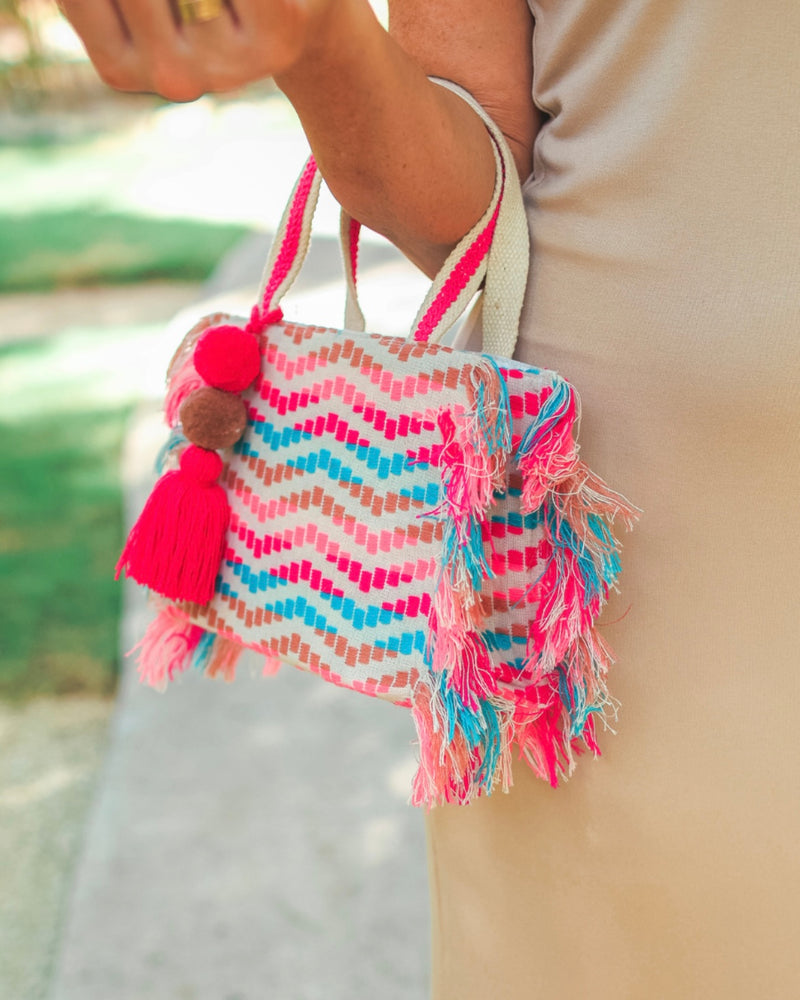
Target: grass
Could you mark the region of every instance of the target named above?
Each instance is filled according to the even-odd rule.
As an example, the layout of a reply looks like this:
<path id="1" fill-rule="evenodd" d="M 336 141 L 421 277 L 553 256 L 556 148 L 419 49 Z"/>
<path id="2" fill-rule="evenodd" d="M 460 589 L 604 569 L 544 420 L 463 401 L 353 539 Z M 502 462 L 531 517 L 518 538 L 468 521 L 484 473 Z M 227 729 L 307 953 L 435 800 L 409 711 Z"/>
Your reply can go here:
<path id="1" fill-rule="evenodd" d="M 140 387 L 142 364 L 135 361 L 146 355 L 158 332 L 153 326 L 106 329 L 71 330 L 42 339 L 0 347 L 0 647 L 0 698 L 17 702 L 38 695 L 113 692 L 118 672 L 118 627 L 122 587 L 113 580 L 114 568 L 123 540 L 122 500 L 118 461 L 127 418 Z"/>
<path id="2" fill-rule="evenodd" d="M 41 694 L 111 693 L 118 670 L 117 629 L 120 607 L 120 588 L 113 580 L 113 566 L 122 542 L 121 499 L 117 463 L 127 411 L 124 407 L 116 412 L 100 411 L 47 416 L 18 426 L 0 425 L 4 445 L 0 454 L 0 480 L 5 484 L 0 503 L 0 697 L 13 700 Z"/>
<path id="3" fill-rule="evenodd" d="M 150 279 L 200 281 L 206 279 L 220 259 L 245 233 L 244 227 L 184 219 L 160 219 L 113 213 L 88 208 L 78 210 L 42 211 L 25 215 L 0 215 L 0 291 L 36 291 L 68 286 L 136 282 Z"/>

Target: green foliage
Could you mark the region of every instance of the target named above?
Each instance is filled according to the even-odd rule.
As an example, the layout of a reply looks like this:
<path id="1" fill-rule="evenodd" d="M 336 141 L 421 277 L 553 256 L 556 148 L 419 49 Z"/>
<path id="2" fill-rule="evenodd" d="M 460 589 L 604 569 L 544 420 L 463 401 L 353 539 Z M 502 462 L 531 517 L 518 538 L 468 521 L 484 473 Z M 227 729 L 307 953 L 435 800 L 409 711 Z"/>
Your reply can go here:
<path id="1" fill-rule="evenodd" d="M 129 355 L 141 350 L 143 332 L 139 330 L 74 333 L 0 347 L 0 698 L 14 701 L 41 694 L 111 693 L 118 673 L 118 629 L 121 589 L 112 577 L 123 539 L 122 500 L 119 476 L 119 453 L 134 391 L 128 358 L 120 356 L 121 373 L 115 377 L 108 369 L 110 350 L 107 337 L 117 337 L 118 350 L 130 344 Z"/>
<path id="2" fill-rule="evenodd" d="M 0 216 L 0 291 L 42 290 L 61 286 L 129 282 L 151 279 L 204 280 L 222 256 L 247 231 L 241 226 L 216 224 L 184 219 L 158 219 L 86 209 L 42 211 L 30 214 Z"/>
<path id="3" fill-rule="evenodd" d="M 0 504 L 0 697 L 16 699 L 35 694 L 108 693 L 113 689 L 117 666 L 117 628 L 121 591 L 113 581 L 113 565 L 122 542 L 121 499 L 116 466 L 126 412 L 112 413 L 53 415 L 15 427 L 0 425 L 4 445 L 0 454 L 0 479 L 4 484 Z"/>

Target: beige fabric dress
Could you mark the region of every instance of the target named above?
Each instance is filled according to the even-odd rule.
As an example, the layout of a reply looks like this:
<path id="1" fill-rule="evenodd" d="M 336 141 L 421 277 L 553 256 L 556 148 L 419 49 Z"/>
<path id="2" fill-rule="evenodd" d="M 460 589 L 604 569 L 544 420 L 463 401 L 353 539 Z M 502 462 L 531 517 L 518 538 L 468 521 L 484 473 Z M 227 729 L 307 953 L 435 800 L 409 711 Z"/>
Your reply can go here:
<path id="1" fill-rule="evenodd" d="M 602 759 L 582 758 L 574 777 L 555 792 L 517 766 L 515 789 L 470 806 L 437 808 L 429 815 L 435 1000 L 662 1000 L 798 1000 L 800 983 L 800 735 L 796 720 L 800 689 L 800 2 L 771 0 L 757 7 L 737 0 L 545 0 L 534 3 L 534 101 L 551 116 L 536 140 L 534 174 L 525 187 L 533 240 L 533 264 L 519 357 L 558 370 L 578 387 L 583 401 L 582 455 L 606 480 L 645 510 L 640 525 L 625 541 L 621 593 L 607 608 L 605 634 L 618 655 L 610 686 L 622 705 L 616 735 L 601 733 Z"/>

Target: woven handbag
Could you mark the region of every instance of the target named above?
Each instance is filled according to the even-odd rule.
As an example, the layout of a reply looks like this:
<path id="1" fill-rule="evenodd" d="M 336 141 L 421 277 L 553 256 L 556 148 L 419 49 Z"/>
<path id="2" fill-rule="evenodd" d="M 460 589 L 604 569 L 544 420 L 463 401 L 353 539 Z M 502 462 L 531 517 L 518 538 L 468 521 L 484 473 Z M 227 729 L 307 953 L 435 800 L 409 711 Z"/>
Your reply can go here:
<path id="1" fill-rule="evenodd" d="M 284 662 L 313 672 L 327 680 L 412 709 L 420 759 L 410 798 L 415 805 L 461 802 L 510 784 L 513 748 L 552 785 L 570 774 L 583 748 L 598 753 L 595 721 L 616 707 L 605 686 L 610 653 L 594 624 L 619 574 L 618 545 L 610 526 L 616 517 L 630 528 L 638 512 L 580 462 L 575 436 L 580 404 L 573 388 L 557 374 L 512 361 L 527 273 L 529 238 L 514 165 L 502 135 L 468 94 L 446 81 L 436 81 L 458 93 L 482 116 L 492 137 L 497 165 L 495 192 L 485 216 L 455 249 L 431 287 L 407 340 L 365 333 L 355 293 L 359 225 L 343 217 L 348 302 L 344 330 L 286 323 L 278 306 L 305 258 L 320 179 L 312 157 L 291 196 L 266 266 L 261 295 L 248 320 L 220 314 L 204 317 L 187 336 L 170 364 L 165 412 L 173 433 L 162 455 L 166 468 L 131 533 L 117 568 L 154 591 L 159 611 L 138 648 L 140 679 L 160 688 L 190 664 L 231 680 L 242 649 L 263 653 L 267 674 Z M 439 343 L 482 285 L 483 354 Z"/>

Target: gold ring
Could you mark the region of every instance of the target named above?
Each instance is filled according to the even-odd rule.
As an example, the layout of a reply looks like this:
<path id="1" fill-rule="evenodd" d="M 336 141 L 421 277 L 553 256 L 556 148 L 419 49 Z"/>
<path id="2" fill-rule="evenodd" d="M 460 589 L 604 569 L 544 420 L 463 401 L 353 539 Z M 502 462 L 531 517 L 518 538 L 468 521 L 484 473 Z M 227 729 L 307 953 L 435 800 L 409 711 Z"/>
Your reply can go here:
<path id="1" fill-rule="evenodd" d="M 224 0 L 177 0 L 178 9 L 181 22 L 186 25 L 211 21 L 221 16 L 224 8 Z"/>

